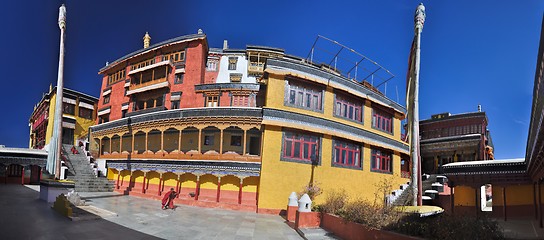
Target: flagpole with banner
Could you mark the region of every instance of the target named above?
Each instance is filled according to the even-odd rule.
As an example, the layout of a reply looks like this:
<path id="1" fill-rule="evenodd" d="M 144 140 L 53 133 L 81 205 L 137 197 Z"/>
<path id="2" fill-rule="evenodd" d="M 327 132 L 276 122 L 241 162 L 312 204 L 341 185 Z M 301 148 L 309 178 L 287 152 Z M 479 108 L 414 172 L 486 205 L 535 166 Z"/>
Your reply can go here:
<path id="1" fill-rule="evenodd" d="M 60 174 L 61 165 L 60 160 L 61 156 L 62 136 L 62 116 L 63 108 L 62 110 L 63 94 L 63 80 L 64 58 L 64 44 L 66 24 L 66 9 L 64 3 L 59 9 L 59 13 L 58 24 L 61 31 L 59 57 L 58 76 L 56 90 L 55 110 L 54 114 L 53 131 L 53 135 L 50 141 L 47 163 L 46 169 L 50 174 L 54 174 L 55 178 L 59 179 L 61 175 Z"/>
<path id="2" fill-rule="evenodd" d="M 421 186 L 422 182 L 421 177 L 421 163 L 419 139 L 419 106 L 418 102 L 419 88 L 420 52 L 420 48 L 421 34 L 426 17 L 424 4 L 420 3 L 416 9 L 414 18 L 415 28 L 415 35 L 413 40 L 409 57 L 409 66 L 407 74 L 407 96 L 406 94 L 407 103 L 408 133 L 410 141 L 410 155 L 412 163 L 411 188 L 413 198 L 412 205 L 417 206 L 422 206 L 422 191 Z"/>

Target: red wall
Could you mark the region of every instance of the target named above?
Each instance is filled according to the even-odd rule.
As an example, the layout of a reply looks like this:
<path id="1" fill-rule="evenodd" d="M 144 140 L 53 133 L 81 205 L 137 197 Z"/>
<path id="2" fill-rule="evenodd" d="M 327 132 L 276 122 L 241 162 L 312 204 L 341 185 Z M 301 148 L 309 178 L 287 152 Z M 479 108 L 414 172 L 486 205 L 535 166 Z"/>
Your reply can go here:
<path id="1" fill-rule="evenodd" d="M 170 84 L 170 89 L 166 95 L 164 105 L 168 110 L 171 107 L 170 92 L 182 92 L 180 107 L 183 108 L 204 107 L 204 99 L 202 94 L 195 94 L 194 85 L 200 84 L 204 83 L 205 63 L 207 53 L 207 49 L 203 44 L 205 40 L 195 40 L 188 43 L 181 43 L 186 45 L 185 76 L 182 84 L 174 84 L 175 73 L 173 68 L 168 77 Z M 122 112 L 121 108 L 124 103 L 130 103 L 128 112 L 132 112 L 133 107 L 129 96 L 124 96 L 125 88 L 125 81 L 121 80 L 109 86 L 107 84 L 108 75 L 121 69 L 120 67 L 115 67 L 103 73 L 102 78 L 102 85 L 100 93 L 100 99 L 98 103 L 98 111 L 111 106 L 109 118 L 110 121 L 116 120 L 122 118 Z M 130 68 L 130 64 L 144 60 L 154 55 L 156 62 L 160 62 L 162 57 L 161 52 L 161 48 L 145 55 L 129 60 L 118 63 L 117 65 L 123 65 L 128 75 Z M 110 100 L 109 104 L 103 104 L 103 99 L 102 92 L 106 89 L 111 87 Z M 97 117 L 97 124 L 99 120 Z"/>

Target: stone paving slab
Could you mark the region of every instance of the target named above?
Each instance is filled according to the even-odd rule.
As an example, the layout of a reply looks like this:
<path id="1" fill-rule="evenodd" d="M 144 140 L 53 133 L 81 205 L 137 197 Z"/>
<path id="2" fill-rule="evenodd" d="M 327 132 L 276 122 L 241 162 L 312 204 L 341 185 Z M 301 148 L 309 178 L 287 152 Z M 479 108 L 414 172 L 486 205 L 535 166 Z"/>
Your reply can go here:
<path id="1" fill-rule="evenodd" d="M 133 229 L 137 229 L 144 233 L 167 239 L 302 239 L 297 232 L 286 224 L 284 219 L 279 216 L 229 210 L 197 207 L 178 204 L 175 209 L 162 210 L 160 201 L 121 195 L 117 193 L 79 193 L 86 203 L 92 206 L 117 213 L 118 216 L 111 216 L 103 218 L 109 221 Z"/>

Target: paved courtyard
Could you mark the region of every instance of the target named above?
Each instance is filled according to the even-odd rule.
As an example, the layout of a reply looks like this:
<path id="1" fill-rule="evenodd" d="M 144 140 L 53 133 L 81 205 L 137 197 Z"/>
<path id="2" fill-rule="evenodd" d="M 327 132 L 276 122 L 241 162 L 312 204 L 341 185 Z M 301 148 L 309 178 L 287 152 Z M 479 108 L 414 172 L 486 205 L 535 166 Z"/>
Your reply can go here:
<path id="1" fill-rule="evenodd" d="M 0 231 L 3 239 L 169 239 L 302 239 L 296 232 L 285 223 L 283 218 L 277 216 L 227 210 L 195 207 L 180 205 L 174 210 L 161 210 L 159 201 L 150 200 L 121 195 L 117 193 L 80 193 L 88 204 L 117 214 L 117 216 L 110 215 L 98 220 L 71 221 L 52 210 L 48 204 L 38 199 L 37 186 L 5 185 L 0 185 L 0 210 L 2 214 L 0 221 Z"/>

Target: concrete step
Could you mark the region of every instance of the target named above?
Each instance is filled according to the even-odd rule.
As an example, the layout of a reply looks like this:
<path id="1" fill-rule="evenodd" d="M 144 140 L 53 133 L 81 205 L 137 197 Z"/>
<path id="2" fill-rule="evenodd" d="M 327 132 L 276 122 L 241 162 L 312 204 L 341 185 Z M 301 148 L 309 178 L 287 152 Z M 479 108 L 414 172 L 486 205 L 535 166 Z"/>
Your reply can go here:
<path id="1" fill-rule="evenodd" d="M 321 228 L 300 228 L 302 229 L 297 229 L 297 231 L 301 236 L 302 237 L 307 240 L 315 240 L 334 239 L 340 239 L 335 236 L 331 233 Z"/>

